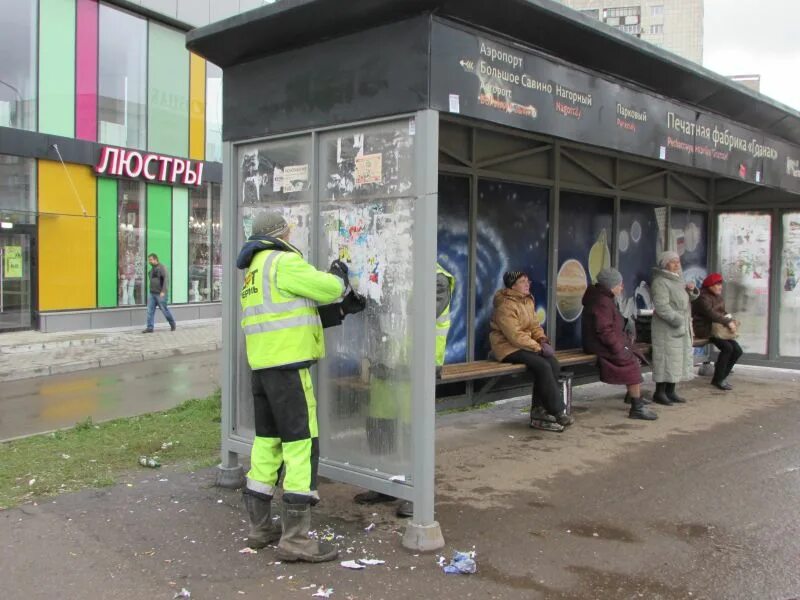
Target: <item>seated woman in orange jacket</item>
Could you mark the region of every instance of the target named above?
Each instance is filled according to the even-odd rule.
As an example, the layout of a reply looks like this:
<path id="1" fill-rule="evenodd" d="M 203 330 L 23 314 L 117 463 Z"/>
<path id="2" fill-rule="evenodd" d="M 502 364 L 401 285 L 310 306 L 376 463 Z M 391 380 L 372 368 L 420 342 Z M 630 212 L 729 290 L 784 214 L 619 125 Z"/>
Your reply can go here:
<path id="1" fill-rule="evenodd" d="M 573 418 L 566 414 L 558 383 L 560 365 L 535 313 L 535 303 L 530 291 L 530 280 L 524 272 L 506 272 L 503 277 L 505 288 L 498 291 L 494 298 L 494 310 L 490 323 L 490 341 L 492 352 L 498 361 L 525 365 L 534 377 L 535 401 L 532 397 L 531 416 L 531 427 L 551 431 L 562 431 L 574 422 Z"/>

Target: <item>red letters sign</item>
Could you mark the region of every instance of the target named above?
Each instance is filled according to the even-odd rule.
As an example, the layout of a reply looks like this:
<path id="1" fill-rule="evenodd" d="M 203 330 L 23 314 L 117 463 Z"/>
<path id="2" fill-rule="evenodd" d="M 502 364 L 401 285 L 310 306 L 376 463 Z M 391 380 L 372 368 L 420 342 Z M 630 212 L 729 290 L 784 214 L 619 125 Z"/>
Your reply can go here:
<path id="1" fill-rule="evenodd" d="M 94 170 L 99 174 L 107 174 L 132 178 L 144 177 L 147 181 L 152 181 L 191 186 L 201 186 L 202 182 L 204 163 L 178 158 L 149 153 L 143 154 L 137 151 L 111 147 L 103 147 L 100 159 Z"/>

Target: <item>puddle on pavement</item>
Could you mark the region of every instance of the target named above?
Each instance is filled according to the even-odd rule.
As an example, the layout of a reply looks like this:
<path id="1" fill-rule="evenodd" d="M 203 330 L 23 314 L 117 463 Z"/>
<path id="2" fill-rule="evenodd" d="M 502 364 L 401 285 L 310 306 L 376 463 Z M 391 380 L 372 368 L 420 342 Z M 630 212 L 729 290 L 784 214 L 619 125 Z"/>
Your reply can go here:
<path id="1" fill-rule="evenodd" d="M 628 543 L 638 543 L 642 541 L 632 533 L 624 529 L 610 525 L 579 523 L 565 523 L 560 526 L 565 530 L 569 530 L 572 534 L 593 539 L 618 541 Z"/>
<path id="2" fill-rule="evenodd" d="M 655 529 L 668 535 L 684 540 L 696 540 L 713 537 L 716 529 L 713 525 L 697 523 L 670 523 L 662 522 L 655 525 Z"/>
<path id="3" fill-rule="evenodd" d="M 478 566 L 478 577 L 482 579 L 486 579 L 495 583 L 519 590 L 534 590 L 545 594 L 549 597 L 554 594 L 554 590 L 544 585 L 539 583 L 530 576 L 526 576 L 510 575 L 501 571 L 489 563 L 479 561 Z"/>

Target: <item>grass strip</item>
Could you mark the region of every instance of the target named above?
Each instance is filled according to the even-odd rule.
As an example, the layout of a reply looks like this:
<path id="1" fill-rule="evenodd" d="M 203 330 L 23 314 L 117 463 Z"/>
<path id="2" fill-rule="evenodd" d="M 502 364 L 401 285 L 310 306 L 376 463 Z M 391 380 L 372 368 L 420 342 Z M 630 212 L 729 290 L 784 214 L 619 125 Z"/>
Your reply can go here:
<path id="1" fill-rule="evenodd" d="M 162 465 L 186 464 L 190 468 L 199 468 L 211 465 L 218 461 L 220 446 L 220 396 L 219 391 L 206 398 L 190 400 L 170 410 L 94 424 L 90 419 L 77 424 L 71 429 L 0 443 L 0 509 L 7 508 L 29 501 L 90 487 L 103 487 L 115 484 L 120 476 L 134 469 L 146 469 L 138 464 L 139 456 L 157 457 Z"/>

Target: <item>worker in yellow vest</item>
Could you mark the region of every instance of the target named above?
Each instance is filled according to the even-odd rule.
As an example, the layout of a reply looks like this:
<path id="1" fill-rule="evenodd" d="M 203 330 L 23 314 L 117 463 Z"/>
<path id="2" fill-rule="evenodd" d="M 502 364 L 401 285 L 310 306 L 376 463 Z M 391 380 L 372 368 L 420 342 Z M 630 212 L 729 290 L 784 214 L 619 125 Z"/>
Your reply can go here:
<path id="1" fill-rule="evenodd" d="M 370 371 L 370 388 L 369 415 L 367 419 L 366 431 L 368 446 L 372 454 L 386 454 L 394 451 L 396 438 L 398 421 L 402 424 L 408 424 L 410 420 L 410 387 L 407 377 L 395 377 L 391 367 L 378 363 Z M 444 363 L 447 337 L 451 325 L 450 312 L 451 303 L 456 284 L 455 277 L 437 263 L 436 268 L 436 333 L 435 356 L 437 375 Z M 360 504 L 371 504 L 391 502 L 397 499 L 393 496 L 374 491 L 367 491 L 356 495 L 353 500 Z M 401 517 L 413 517 L 413 504 L 408 501 L 401 501 L 397 508 L 397 515 Z M 400 347 L 407 348 L 407 340 L 394 340 Z"/>
<path id="2" fill-rule="evenodd" d="M 323 328 L 327 323 L 338 324 L 345 315 L 362 311 L 366 300 L 349 290 L 348 267 L 340 261 L 334 261 L 328 273 L 319 271 L 303 259 L 301 252 L 288 242 L 289 226 L 280 212 L 266 211 L 255 216 L 252 235 L 244 245 L 237 260 L 237 267 L 246 272 L 241 293 L 242 320 L 254 402 L 255 436 L 243 499 L 250 518 L 249 547 L 258 549 L 278 540 L 278 559 L 285 561 L 323 562 L 335 559 L 338 553 L 335 547 L 309 538 L 311 507 L 318 502 L 317 473 L 319 454 L 317 408 L 309 367 L 325 355 Z M 271 526 L 271 502 L 282 466 L 284 470 L 281 530 Z M 325 317 L 333 311 L 335 318 Z M 343 296 L 342 302 L 331 304 Z"/>

